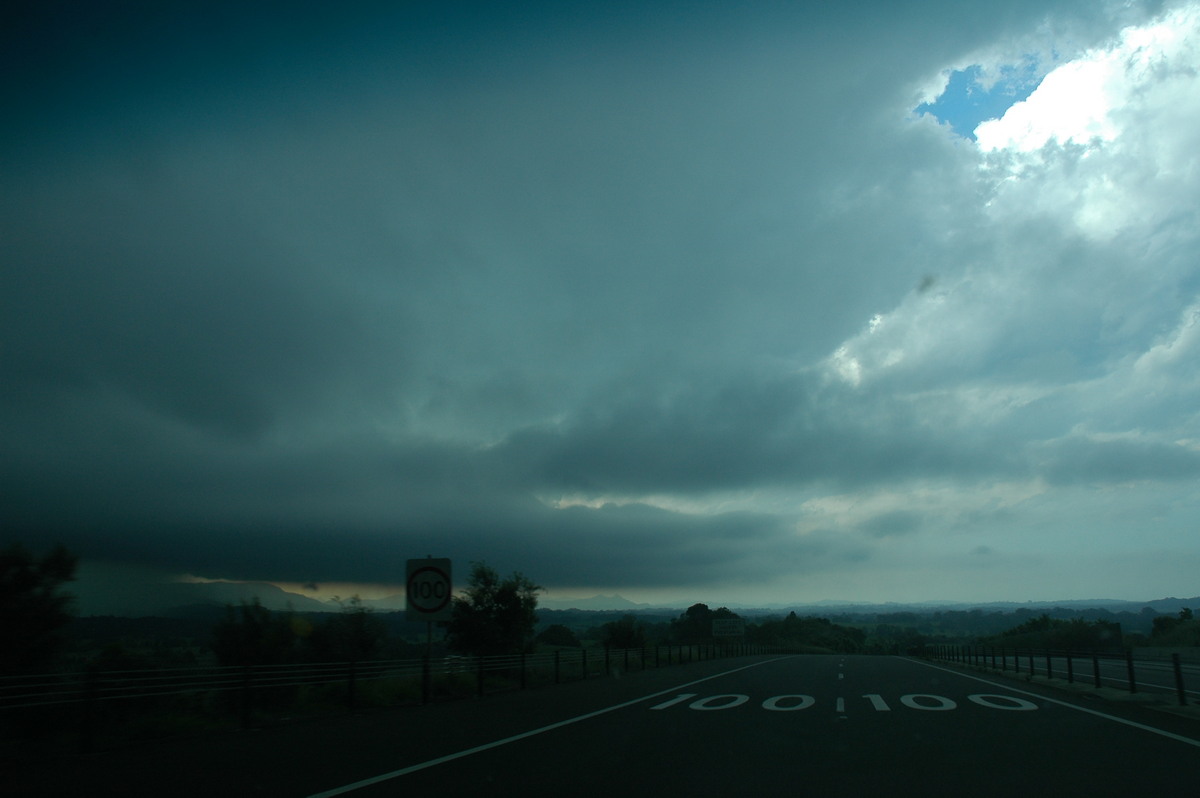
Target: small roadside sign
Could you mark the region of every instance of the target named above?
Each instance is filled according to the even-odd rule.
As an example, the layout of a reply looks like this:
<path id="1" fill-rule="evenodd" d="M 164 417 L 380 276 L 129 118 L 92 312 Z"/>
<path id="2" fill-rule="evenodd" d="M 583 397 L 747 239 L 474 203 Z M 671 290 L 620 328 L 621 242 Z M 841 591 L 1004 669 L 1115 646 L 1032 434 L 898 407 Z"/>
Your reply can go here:
<path id="1" fill-rule="evenodd" d="M 406 601 L 406 619 L 410 621 L 448 621 L 451 617 L 452 603 L 451 559 L 445 558 L 427 558 L 407 560 Z"/>
<path id="2" fill-rule="evenodd" d="M 744 635 L 744 620 L 740 618 L 732 619 L 716 619 L 712 621 L 712 635 L 715 637 L 739 637 Z"/>

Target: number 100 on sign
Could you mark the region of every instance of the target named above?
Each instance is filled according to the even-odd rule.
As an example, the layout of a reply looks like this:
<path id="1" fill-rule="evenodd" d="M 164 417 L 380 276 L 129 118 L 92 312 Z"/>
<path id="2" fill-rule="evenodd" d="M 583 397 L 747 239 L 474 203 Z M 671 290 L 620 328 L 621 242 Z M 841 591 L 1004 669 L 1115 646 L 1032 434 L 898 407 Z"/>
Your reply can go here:
<path id="1" fill-rule="evenodd" d="M 451 571 L 451 560 L 428 558 L 407 561 L 406 617 L 408 620 L 445 621 L 451 619 L 451 596 L 452 592 Z"/>

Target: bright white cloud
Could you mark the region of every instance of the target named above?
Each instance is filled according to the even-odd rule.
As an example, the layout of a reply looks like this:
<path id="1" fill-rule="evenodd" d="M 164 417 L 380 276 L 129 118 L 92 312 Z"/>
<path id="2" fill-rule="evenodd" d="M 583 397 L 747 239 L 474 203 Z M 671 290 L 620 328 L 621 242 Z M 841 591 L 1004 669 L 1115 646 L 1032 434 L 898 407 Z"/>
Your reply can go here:
<path id="1" fill-rule="evenodd" d="M 1124 30 L 1112 48 L 1092 50 L 1053 71 L 1028 100 L 1013 107 L 1003 119 L 980 126 L 977 192 L 987 200 L 979 207 L 978 229 L 964 231 L 948 210 L 944 224 L 974 245 L 982 258 L 939 280 L 935 291 L 910 293 L 893 310 L 872 316 L 861 333 L 842 343 L 826 361 L 829 372 L 852 386 L 866 385 L 885 376 L 958 379 L 993 370 L 1000 359 L 1025 358 L 1062 346 L 1066 352 L 1084 345 L 1077 325 L 1100 325 L 1111 343 L 1129 342 L 1134 353 L 1162 329 L 1158 292 L 1183 291 L 1194 264 L 1182 254 L 1193 245 L 1200 220 L 1194 194 L 1200 163 L 1200 6 L 1193 5 L 1171 12 L 1153 24 Z M 1103 248 L 1092 251 L 1071 240 L 1075 233 Z"/>
<path id="2" fill-rule="evenodd" d="M 1026 152 L 1039 149 L 1052 140 L 1061 145 L 1071 143 L 1090 146 L 1096 141 L 1113 141 L 1125 127 L 1141 122 L 1137 115 L 1128 113 L 1150 85 L 1166 81 L 1176 84 L 1173 89 L 1184 93 L 1195 78 L 1195 69 L 1200 63 L 1200 50 L 1197 43 L 1200 32 L 1200 8 L 1190 6 L 1172 11 L 1153 24 L 1124 30 L 1115 46 L 1090 51 L 1050 72 L 1028 99 L 1011 107 L 1001 119 L 984 122 L 975 130 L 980 148 L 986 151 L 1006 148 Z"/>

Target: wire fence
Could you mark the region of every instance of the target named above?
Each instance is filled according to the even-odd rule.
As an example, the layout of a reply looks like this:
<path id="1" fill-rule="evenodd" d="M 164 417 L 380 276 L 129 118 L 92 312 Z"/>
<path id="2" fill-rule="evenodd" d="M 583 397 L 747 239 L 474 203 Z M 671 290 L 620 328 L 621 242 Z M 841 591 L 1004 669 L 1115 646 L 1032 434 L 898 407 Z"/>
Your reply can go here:
<path id="1" fill-rule="evenodd" d="M 138 714 L 203 710 L 237 720 L 245 728 L 272 712 L 292 711 L 302 703 L 327 708 L 330 703 L 354 709 L 366 697 L 375 705 L 414 703 L 595 678 L 618 673 L 712 659 L 778 652 L 777 648 L 737 643 L 653 646 L 634 649 L 566 649 L 549 652 L 471 657 L 453 656 L 371 661 L 99 671 L 93 670 L 0 677 L 0 720 L 8 733 L 27 724 L 12 721 L 52 711 L 58 724 L 74 715 L 78 723 L 81 749 L 90 749 L 103 708 L 118 705 L 132 708 Z"/>
<path id="2" fill-rule="evenodd" d="M 1089 683 L 1096 688 L 1109 687 L 1125 690 L 1130 693 L 1173 694 L 1179 705 L 1184 706 L 1200 700 L 1200 691 L 1188 688 L 1188 683 L 1200 687 L 1200 660 L 1194 651 L 1162 649 L 1091 650 L 1083 651 L 1064 649 L 996 647 L 992 646 L 935 644 L 926 648 L 925 655 L 932 659 L 1032 677 L 1037 676 L 1074 683 Z"/>

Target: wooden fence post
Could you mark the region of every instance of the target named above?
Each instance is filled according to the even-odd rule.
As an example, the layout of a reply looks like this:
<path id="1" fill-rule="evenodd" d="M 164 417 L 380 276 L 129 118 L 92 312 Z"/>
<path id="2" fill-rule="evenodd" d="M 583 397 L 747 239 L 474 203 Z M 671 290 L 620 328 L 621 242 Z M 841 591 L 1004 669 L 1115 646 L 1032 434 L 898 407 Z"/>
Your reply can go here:
<path id="1" fill-rule="evenodd" d="M 1187 702 L 1181 666 L 1181 660 L 1179 652 L 1172 653 L 1173 667 L 1176 683 L 1179 706 L 1186 706 Z"/>
<path id="2" fill-rule="evenodd" d="M 80 728 L 79 747 L 80 753 L 87 753 L 91 751 L 94 739 L 95 718 L 100 676 L 98 669 L 93 665 L 89 665 L 86 678 L 86 688 L 82 719 Z"/>
<path id="3" fill-rule="evenodd" d="M 245 729 L 249 728 L 252 714 L 252 673 L 250 665 L 244 665 L 242 673 L 242 683 L 241 696 L 240 719 L 241 727 Z"/>

